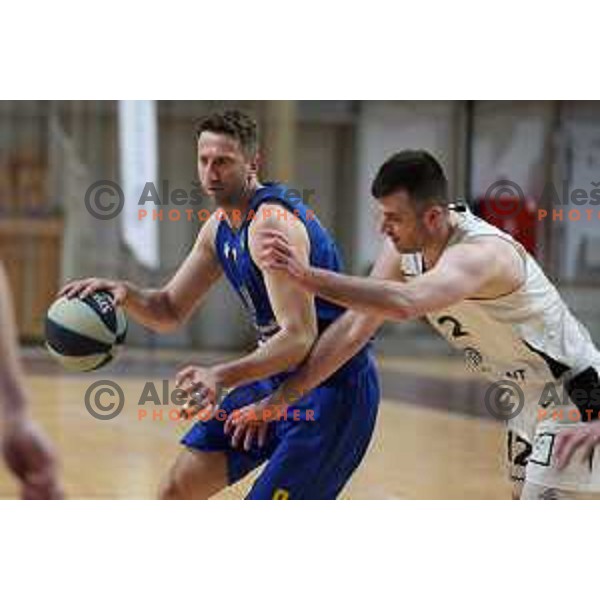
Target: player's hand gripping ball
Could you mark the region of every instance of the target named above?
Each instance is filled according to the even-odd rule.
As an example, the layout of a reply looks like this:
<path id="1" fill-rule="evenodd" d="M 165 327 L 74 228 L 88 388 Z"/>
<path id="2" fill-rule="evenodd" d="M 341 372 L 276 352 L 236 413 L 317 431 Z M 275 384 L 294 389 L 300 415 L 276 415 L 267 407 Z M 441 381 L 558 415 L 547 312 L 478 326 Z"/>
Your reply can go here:
<path id="1" fill-rule="evenodd" d="M 113 361 L 126 337 L 127 323 L 124 311 L 120 306 L 115 306 L 112 295 L 105 291 L 97 291 L 83 298 L 61 296 L 49 308 L 46 319 L 46 346 L 49 351 L 66 369 L 74 371 L 92 371 L 100 368 Z"/>

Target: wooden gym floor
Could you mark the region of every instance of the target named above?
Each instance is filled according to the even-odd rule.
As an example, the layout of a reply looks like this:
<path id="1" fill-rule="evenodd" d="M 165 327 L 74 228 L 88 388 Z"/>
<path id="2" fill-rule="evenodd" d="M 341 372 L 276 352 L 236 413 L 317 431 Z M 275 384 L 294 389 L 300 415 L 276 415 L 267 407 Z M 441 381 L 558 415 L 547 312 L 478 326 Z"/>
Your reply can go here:
<path id="1" fill-rule="evenodd" d="M 465 378 L 461 363 L 451 359 L 380 359 L 384 397 L 374 438 L 367 456 L 342 494 L 347 499 L 510 499 L 510 486 L 505 479 L 502 464 L 504 446 L 503 425 L 486 418 L 481 409 L 483 395 L 480 385 Z M 55 442 L 61 457 L 66 490 L 69 498 L 92 499 L 153 499 L 162 475 L 180 450 L 178 440 L 187 425 L 170 421 L 165 408 L 162 421 L 138 418 L 138 401 L 146 381 L 153 381 L 160 393 L 163 378 L 172 378 L 178 365 L 186 364 L 185 357 L 155 356 L 151 360 L 133 355 L 119 361 L 115 367 L 90 376 L 66 375 L 43 356 L 35 356 L 26 361 L 28 383 L 34 414 Z M 114 379 L 123 389 L 126 400 L 124 410 L 112 421 L 100 421 L 92 418 L 84 406 L 85 392 L 92 383 L 101 379 Z M 216 497 L 225 499 L 242 498 L 256 474 L 251 474 L 243 481 Z M 0 498 L 16 498 L 16 487 L 5 469 L 0 469 Z"/>

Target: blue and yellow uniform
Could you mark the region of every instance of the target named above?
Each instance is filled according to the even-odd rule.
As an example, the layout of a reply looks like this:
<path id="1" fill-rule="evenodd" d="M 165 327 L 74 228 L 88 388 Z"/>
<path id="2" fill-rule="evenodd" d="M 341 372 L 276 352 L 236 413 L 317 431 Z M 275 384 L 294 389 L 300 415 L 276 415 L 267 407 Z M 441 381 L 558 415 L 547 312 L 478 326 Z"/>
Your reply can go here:
<path id="1" fill-rule="evenodd" d="M 229 483 L 234 483 L 268 459 L 268 463 L 248 494 L 249 499 L 332 499 L 337 496 L 364 456 L 374 429 L 379 400 L 379 382 L 370 347 L 366 346 L 327 380 L 288 408 L 286 417 L 270 423 L 265 446 L 247 451 L 230 448 L 230 436 L 225 435 L 223 415 L 270 395 L 290 375 L 290 371 L 236 388 L 227 395 L 221 405 L 220 417 L 195 424 L 181 442 L 191 448 L 203 451 L 221 451 L 227 454 Z M 248 247 L 248 228 L 260 205 L 265 202 L 280 204 L 305 225 L 310 241 L 310 265 L 334 271 L 340 271 L 340 258 L 336 247 L 330 235 L 304 203 L 282 184 L 267 184 L 256 192 L 250 203 L 249 210 L 243 226 L 235 232 L 224 219 L 220 222 L 216 234 L 216 251 L 226 277 L 240 297 L 256 328 L 260 340 L 264 341 L 277 332 L 278 328 L 261 272 L 253 262 Z M 315 303 L 319 334 L 341 315 L 343 309 L 317 297 Z"/>

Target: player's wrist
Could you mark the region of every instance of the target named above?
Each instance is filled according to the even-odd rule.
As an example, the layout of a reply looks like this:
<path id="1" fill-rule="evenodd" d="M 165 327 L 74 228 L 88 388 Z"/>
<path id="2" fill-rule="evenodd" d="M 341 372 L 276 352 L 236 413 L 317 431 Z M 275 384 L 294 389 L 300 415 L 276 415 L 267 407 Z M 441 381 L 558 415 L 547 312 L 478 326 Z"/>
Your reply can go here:
<path id="1" fill-rule="evenodd" d="M 232 387 L 233 383 L 232 384 L 229 370 L 226 365 L 214 365 L 206 368 L 215 386 L 216 390 L 220 390 L 227 387 Z"/>
<path id="2" fill-rule="evenodd" d="M 7 432 L 16 430 L 29 422 L 30 418 L 25 407 L 23 406 L 5 406 L 3 412 L 1 422 L 1 428 L 3 435 Z"/>
<path id="3" fill-rule="evenodd" d="M 309 265 L 303 269 L 299 272 L 296 279 L 301 285 L 301 286 L 310 291 L 314 291 L 316 284 L 318 280 L 318 270 L 313 267 Z"/>
<path id="4" fill-rule="evenodd" d="M 281 419 L 287 407 L 287 403 L 278 402 L 274 401 L 272 395 L 257 402 L 256 407 L 256 411 L 257 419 L 266 423 L 279 420 Z"/>
<path id="5" fill-rule="evenodd" d="M 292 385 L 286 382 L 274 393 L 266 398 L 262 401 L 265 407 L 283 410 L 296 403 L 302 396 L 297 385 Z"/>
<path id="6" fill-rule="evenodd" d="M 122 297 L 120 303 L 123 309 L 129 308 L 134 297 L 136 292 L 138 293 L 137 295 L 139 296 L 139 291 L 133 284 L 125 280 L 116 282 L 121 289 Z"/>
<path id="7" fill-rule="evenodd" d="M 23 385 L 17 373 L 10 372 L 3 377 L 0 386 L 0 399 L 4 399 L 4 402 L 0 402 L 2 427 L 8 422 L 18 422 L 26 419 L 27 413 L 27 400 Z"/>

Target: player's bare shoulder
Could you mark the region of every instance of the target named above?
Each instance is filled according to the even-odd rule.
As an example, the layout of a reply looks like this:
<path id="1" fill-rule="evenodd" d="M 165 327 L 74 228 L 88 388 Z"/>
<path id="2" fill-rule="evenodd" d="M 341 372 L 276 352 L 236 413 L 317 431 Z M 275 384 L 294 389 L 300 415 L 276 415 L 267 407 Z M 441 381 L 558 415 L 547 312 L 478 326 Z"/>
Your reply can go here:
<path id="1" fill-rule="evenodd" d="M 461 261 L 467 270 L 486 272 L 485 283 L 476 295 L 483 298 L 497 297 L 508 294 L 518 289 L 524 283 L 526 276 L 525 258 L 527 253 L 516 244 L 502 237 L 490 235 L 476 237 L 457 244 L 448 250 L 447 257 L 451 254 L 453 259 Z"/>
<path id="2" fill-rule="evenodd" d="M 249 227 L 249 244 L 252 249 L 253 240 L 259 232 L 267 230 L 273 230 L 278 231 L 286 235 L 291 243 L 299 248 L 310 248 L 310 242 L 308 232 L 305 225 L 300 218 L 289 209 L 278 203 L 273 203 L 265 202 L 259 206 Z"/>
<path id="3" fill-rule="evenodd" d="M 192 252 L 199 251 L 206 251 L 212 253 L 216 256 L 216 236 L 218 228 L 223 218 L 221 211 L 214 211 L 202 226 L 197 236 Z"/>

